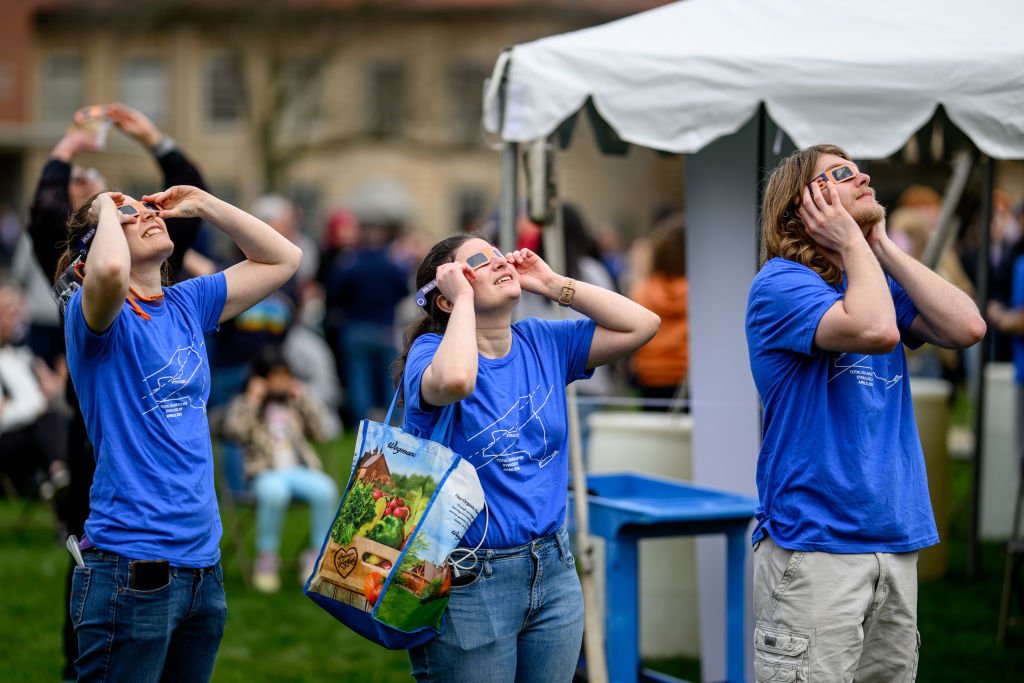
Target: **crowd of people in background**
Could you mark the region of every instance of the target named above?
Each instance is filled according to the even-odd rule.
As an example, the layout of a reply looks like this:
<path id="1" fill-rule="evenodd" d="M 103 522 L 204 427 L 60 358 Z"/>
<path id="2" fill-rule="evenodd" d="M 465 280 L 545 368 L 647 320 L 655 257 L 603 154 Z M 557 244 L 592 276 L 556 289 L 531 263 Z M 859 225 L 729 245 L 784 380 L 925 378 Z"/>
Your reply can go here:
<path id="1" fill-rule="evenodd" d="M 282 519 L 293 497 L 310 503 L 310 542 L 298 561 L 304 579 L 333 515 L 345 472 L 325 472 L 312 445 L 356 428 L 362 418 L 382 419 L 394 390 L 392 367 L 402 348 L 402 331 L 422 314 L 412 301 L 416 266 L 425 258 L 432 240 L 409 223 L 341 208 L 330 211 L 318 236 L 299 229 L 307 210 L 283 195 L 268 194 L 246 206 L 250 214 L 302 249 L 302 262 L 286 283 L 206 336 L 212 376 L 208 410 L 221 455 L 221 472 L 232 490 L 252 490 L 258 503 L 254 587 L 269 593 L 280 589 Z M 96 151 L 96 141 L 85 129 L 72 127 L 54 148 L 43 169 L 26 224 L 9 209 L 0 219 L 0 470 L 6 494 L 36 495 L 53 503 L 61 533 L 83 534 L 94 467 L 93 452 L 68 374 L 62 325 L 50 289 L 69 216 L 108 188 L 101 172 L 75 164 L 80 153 Z M 688 333 L 685 223 L 680 210 L 662 210 L 625 250 L 620 230 L 591 230 L 583 207 L 562 207 L 566 277 L 625 295 L 661 317 L 662 325 L 652 340 L 627 358 L 597 368 L 592 377 L 578 382 L 584 446 L 588 414 L 624 396 L 646 410 L 687 410 Z M 1024 203 L 999 190 L 994 194 L 988 260 L 991 360 L 1015 362 L 1024 425 Z M 220 271 L 243 259 L 242 251 L 211 239 L 212 227 L 194 215 L 167 220 L 175 248 L 170 257 L 171 279 L 179 282 Z M 115 127 L 151 153 L 162 171 L 160 191 L 174 185 L 205 186 L 199 170 L 169 137 L 138 111 L 116 104 L 104 108 Z M 888 215 L 891 241 L 918 259 L 937 230 L 942 198 L 933 188 L 908 186 Z M 935 271 L 973 297 L 978 260 L 975 224 L 960 231 L 967 236 L 940 254 Z M 968 369 L 963 353 L 929 346 L 907 354 L 911 374 L 947 378 L 961 385 Z M 524 292 L 513 318 L 554 318 L 563 314 L 546 298 Z M 515 249 L 528 249 L 544 258 L 543 228 L 521 215 Z M 497 227 L 482 220 L 476 234 L 496 244 Z M 70 623 L 66 642 L 69 668 L 76 654 Z"/>

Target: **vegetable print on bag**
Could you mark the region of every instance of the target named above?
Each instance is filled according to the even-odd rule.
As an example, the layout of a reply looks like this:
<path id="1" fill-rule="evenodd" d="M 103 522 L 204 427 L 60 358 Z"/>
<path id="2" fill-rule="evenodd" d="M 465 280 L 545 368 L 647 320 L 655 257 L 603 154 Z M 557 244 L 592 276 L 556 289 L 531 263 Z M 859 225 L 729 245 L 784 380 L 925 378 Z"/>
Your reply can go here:
<path id="1" fill-rule="evenodd" d="M 483 493 L 474 467 L 439 442 L 418 438 L 385 424 L 366 420 L 361 422 L 354 462 L 347 489 L 314 571 L 306 585 L 306 594 L 338 619 L 366 637 L 388 648 L 405 648 L 427 641 L 441 631 L 451 583 L 447 559 L 484 506 Z M 432 438 L 445 439 L 455 406 L 450 406 Z"/>

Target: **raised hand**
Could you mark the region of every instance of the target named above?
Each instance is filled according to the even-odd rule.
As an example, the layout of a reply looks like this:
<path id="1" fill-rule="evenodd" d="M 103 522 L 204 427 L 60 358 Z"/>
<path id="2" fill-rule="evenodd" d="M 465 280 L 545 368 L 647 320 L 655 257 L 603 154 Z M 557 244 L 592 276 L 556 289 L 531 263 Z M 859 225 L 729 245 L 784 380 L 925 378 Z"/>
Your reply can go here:
<path id="1" fill-rule="evenodd" d="M 89 219 L 92 224 L 98 224 L 101 213 L 105 210 L 116 210 L 116 203 L 123 201 L 124 195 L 120 192 L 112 191 L 110 192 L 102 192 L 94 197 L 88 213 Z M 124 224 L 133 218 L 117 212 L 120 224 Z"/>
<path id="2" fill-rule="evenodd" d="M 160 129 L 146 116 L 137 110 L 120 103 L 114 103 L 106 107 L 107 115 L 116 126 L 145 146 L 151 147 L 157 143 L 162 136 Z"/>
<path id="3" fill-rule="evenodd" d="M 549 283 L 560 278 L 541 257 L 531 250 L 526 248 L 516 250 L 507 254 L 505 258 L 517 272 L 520 278 L 520 285 L 523 290 L 533 293 L 547 296 L 551 293 Z"/>
<path id="4" fill-rule="evenodd" d="M 796 212 L 812 240 L 828 252 L 838 254 L 855 240 L 863 238 L 863 234 L 857 222 L 842 204 L 838 194 L 831 183 L 826 185 L 824 195 L 815 182 L 804 188 L 799 206 Z"/>
<path id="5" fill-rule="evenodd" d="M 178 185 L 156 193 L 145 195 L 142 200 L 157 204 L 161 209 L 159 216 L 164 219 L 175 218 L 187 218 L 200 217 L 209 197 L 209 193 L 192 186 Z"/>
<path id="6" fill-rule="evenodd" d="M 441 293 L 452 305 L 461 296 L 473 297 L 473 289 L 471 283 L 476 277 L 474 270 L 462 262 L 453 262 L 440 265 L 436 272 L 436 279 Z"/>
<path id="7" fill-rule="evenodd" d="M 268 384 L 266 379 L 256 375 L 249 377 L 245 392 L 246 400 L 253 405 L 261 405 L 267 394 L 268 390 Z"/>

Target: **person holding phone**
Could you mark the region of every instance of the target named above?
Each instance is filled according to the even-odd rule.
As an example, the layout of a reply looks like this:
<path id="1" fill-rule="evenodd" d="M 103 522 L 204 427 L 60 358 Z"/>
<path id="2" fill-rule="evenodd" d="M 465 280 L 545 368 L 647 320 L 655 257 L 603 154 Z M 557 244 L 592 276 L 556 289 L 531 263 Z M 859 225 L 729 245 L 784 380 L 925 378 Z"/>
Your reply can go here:
<path id="1" fill-rule="evenodd" d="M 137 200 L 117 192 L 100 193 L 74 211 L 68 223 L 66 249 L 58 265 L 58 281 L 64 283 L 64 319 L 69 369 L 97 461 L 80 562 L 73 572 L 70 608 L 80 651 L 75 663 L 79 681 L 134 680 L 207 681 L 211 676 L 226 616 L 219 546 L 221 527 L 214 487 L 212 451 L 206 412 L 211 377 L 203 336 L 281 286 L 297 269 L 302 252 L 267 224 L 197 188 L 178 185 Z M 201 218 L 221 230 L 238 245 L 246 259 L 224 271 L 165 286 L 165 262 L 174 249 L 165 220 L 174 218 Z"/>
<path id="2" fill-rule="evenodd" d="M 654 336 L 661 322 L 655 314 L 615 292 L 559 275 L 528 248 L 503 254 L 481 237 L 464 233 L 436 243 L 418 268 L 415 282 L 425 315 L 409 328 L 397 369 L 405 404 L 404 431 L 428 438 L 445 405 L 457 403 L 450 448 L 476 467 L 489 509 L 469 527 L 453 557 L 455 564 L 444 632 L 426 645 L 410 649 L 412 672 L 417 681 L 537 681 L 568 682 L 573 676 L 581 647 L 583 626 L 582 594 L 564 525 L 568 479 L 566 384 L 590 375 L 595 367 L 623 358 Z M 581 319 L 552 321 L 529 318 L 513 323 L 513 313 L 523 291 L 535 293 L 583 314 Z"/>
<path id="3" fill-rule="evenodd" d="M 762 682 L 781 672 L 806 680 L 909 681 L 916 677 L 919 643 L 917 628 L 917 551 L 939 542 L 929 497 L 924 458 L 914 419 L 904 346 L 914 348 L 926 342 L 949 348 L 968 347 L 983 338 L 986 326 L 971 298 L 901 250 L 886 234 L 885 209 L 877 202 L 868 177 L 839 146 L 820 145 L 797 151 L 781 161 L 768 180 L 761 210 L 762 267 L 751 285 L 746 314 L 746 332 L 751 370 L 764 407 L 762 445 L 757 464 L 758 506 L 754 542 L 755 675 Z"/>

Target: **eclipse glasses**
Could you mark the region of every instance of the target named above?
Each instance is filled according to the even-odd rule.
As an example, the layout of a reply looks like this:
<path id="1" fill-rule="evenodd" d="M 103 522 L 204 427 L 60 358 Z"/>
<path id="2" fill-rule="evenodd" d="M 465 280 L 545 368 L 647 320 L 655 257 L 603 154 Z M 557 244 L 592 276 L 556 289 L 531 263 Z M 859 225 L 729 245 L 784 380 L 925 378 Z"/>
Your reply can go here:
<path id="1" fill-rule="evenodd" d="M 117 210 L 124 215 L 135 217 L 145 212 L 159 213 L 161 207 L 151 202 L 147 201 L 125 200 L 117 205 Z"/>
<path id="2" fill-rule="evenodd" d="M 858 175 L 851 164 L 844 164 L 829 169 L 813 178 L 808 185 L 812 183 L 816 183 L 820 191 L 824 192 L 827 184 L 830 181 L 836 184 L 845 182 L 853 179 Z"/>
<path id="3" fill-rule="evenodd" d="M 504 255 L 498 250 L 492 247 L 489 253 L 485 251 L 475 253 L 466 258 L 464 261 L 472 270 L 476 271 L 490 263 L 494 258 L 504 258 Z M 428 293 L 437 287 L 437 279 L 435 278 L 429 282 L 417 291 L 415 297 L 415 303 L 422 308 L 425 308 L 427 301 L 426 297 Z"/>

